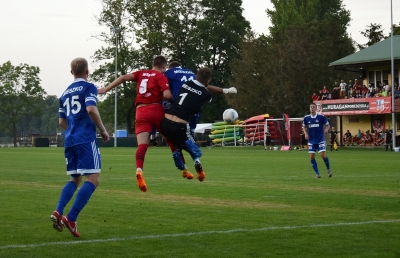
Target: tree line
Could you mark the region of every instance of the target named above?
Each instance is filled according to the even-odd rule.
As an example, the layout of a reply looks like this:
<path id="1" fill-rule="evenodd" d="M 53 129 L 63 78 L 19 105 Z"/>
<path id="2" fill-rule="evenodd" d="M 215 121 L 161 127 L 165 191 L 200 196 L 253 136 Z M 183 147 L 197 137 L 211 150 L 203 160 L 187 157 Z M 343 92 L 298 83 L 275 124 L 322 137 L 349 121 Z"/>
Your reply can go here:
<path id="1" fill-rule="evenodd" d="M 119 76 L 140 69 L 149 69 L 154 55 L 165 55 L 169 61 L 179 61 L 183 66 L 196 72 L 200 67 L 207 66 L 213 70 L 212 84 L 221 87 L 237 87 L 238 94 L 231 96 L 213 96 L 213 101 L 202 109 L 200 122 L 210 122 L 220 119 L 225 108 L 231 107 L 237 110 L 241 119 L 266 113 L 279 118 L 284 112 L 293 117 L 303 116 L 307 112 L 311 94 L 328 82 L 333 82 L 349 75 L 330 69 L 327 64 L 385 39 L 381 25 L 371 23 L 362 34 L 369 40 L 366 44 L 358 44 L 346 32 L 351 20 L 350 11 L 344 8 L 342 0 L 321 1 L 317 0 L 271 0 L 274 8 L 265 11 L 272 24 L 269 28 L 270 35 L 258 35 L 253 32 L 248 21 L 242 15 L 241 0 L 106 0 L 102 0 L 102 9 L 95 17 L 99 25 L 113 30 L 93 36 L 104 43 L 104 47 L 93 52 L 92 60 L 100 65 L 90 76 L 90 80 L 101 86 L 106 85 L 115 78 L 115 60 Z M 47 96 L 40 85 L 39 68 L 23 64 L 15 66 L 8 62 L 0 66 L 0 137 L 13 135 L 15 140 L 17 132 L 55 133 L 58 129 L 58 101 L 56 96 Z M 129 133 L 134 132 L 134 113 L 135 83 L 128 82 L 118 88 L 118 128 L 125 127 Z M 114 92 L 101 99 L 98 105 L 107 129 L 113 132 L 114 110 Z M 400 35 L 400 24 L 394 27 L 394 35 Z"/>

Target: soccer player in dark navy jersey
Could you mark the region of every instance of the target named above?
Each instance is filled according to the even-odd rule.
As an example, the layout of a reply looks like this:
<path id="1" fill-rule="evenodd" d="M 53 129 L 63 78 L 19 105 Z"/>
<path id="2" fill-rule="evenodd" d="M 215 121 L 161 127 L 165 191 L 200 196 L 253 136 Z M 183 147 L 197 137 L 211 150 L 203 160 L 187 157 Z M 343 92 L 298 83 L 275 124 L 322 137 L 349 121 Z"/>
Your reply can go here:
<path id="1" fill-rule="evenodd" d="M 182 86 L 187 82 L 195 80 L 196 76 L 191 70 L 181 67 L 180 62 L 174 61 L 169 64 L 168 70 L 164 74 L 168 79 L 169 84 L 171 92 L 173 96 L 173 101 L 177 98 L 180 90 Z M 222 93 L 226 94 L 231 93 L 236 94 L 237 92 L 236 87 L 225 88 L 221 88 L 216 86 L 208 85 L 207 88 L 209 92 L 214 93 Z M 198 122 L 201 113 L 195 113 L 189 120 L 190 132 L 194 138 L 194 132 Z M 184 165 L 184 169 L 182 171 L 182 176 L 188 179 L 192 179 L 194 178 L 186 166 L 184 157 L 182 154 L 181 158 Z M 167 111 L 170 107 L 172 102 L 164 101 L 163 106 Z"/>
<path id="2" fill-rule="evenodd" d="M 316 104 L 312 103 L 310 106 L 310 115 L 305 116 L 302 124 L 305 136 L 308 141 L 308 153 L 309 151 L 312 167 L 316 174 L 316 178 L 321 178 L 315 158 L 315 154 L 318 150 L 326 166 L 329 177 L 332 177 L 329 160 L 326 154 L 326 144 L 324 135 L 327 134 L 330 127 L 329 123 L 326 118 L 326 117 L 316 112 L 317 108 Z"/>
<path id="3" fill-rule="evenodd" d="M 202 154 L 200 148 L 195 142 L 190 131 L 189 122 L 194 115 L 199 112 L 203 104 L 210 101 L 212 97 L 210 92 L 206 89 L 211 79 L 212 71 L 208 68 L 201 68 L 196 75 L 196 80 L 187 81 L 180 89 L 177 96 L 172 103 L 170 108 L 166 112 L 165 117 L 161 121 L 161 129 L 164 137 L 168 139 L 174 143 L 176 148 L 173 154 L 174 162 L 178 169 L 183 170 L 184 166 L 181 156 L 181 151 L 186 150 L 191 156 L 194 161 L 194 165 L 197 173 L 197 177 L 200 182 L 205 181 L 205 175 L 200 160 Z"/>
<path id="4" fill-rule="evenodd" d="M 87 82 L 87 78 L 89 73 L 87 60 L 83 58 L 75 58 L 71 63 L 71 72 L 76 80 L 64 91 L 59 100 L 59 125 L 66 131 L 64 143 L 66 163 L 67 163 L 67 173 L 71 178 L 62 190 L 56 210 L 51 215 L 51 219 L 53 223 L 53 228 L 61 232 L 65 226 L 75 237 L 79 237 L 80 235 L 77 229 L 77 218 L 79 214 L 88 202 L 92 194 L 99 184 L 99 176 L 101 169 L 101 164 L 100 153 L 96 141 L 96 126 L 99 130 L 104 142 L 109 141 L 109 136 L 104 126 L 97 108 L 97 87 L 91 83 Z M 67 216 L 63 216 L 65 206 L 71 199 L 82 180 L 82 175 L 86 175 L 86 181 L 77 193 L 74 204 Z"/>

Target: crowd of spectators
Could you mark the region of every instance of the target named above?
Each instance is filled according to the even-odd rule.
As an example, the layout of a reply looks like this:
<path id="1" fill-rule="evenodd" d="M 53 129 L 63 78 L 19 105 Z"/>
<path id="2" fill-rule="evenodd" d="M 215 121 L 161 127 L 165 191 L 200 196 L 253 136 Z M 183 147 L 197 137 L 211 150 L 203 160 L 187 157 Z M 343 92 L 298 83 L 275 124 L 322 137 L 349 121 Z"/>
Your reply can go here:
<path id="1" fill-rule="evenodd" d="M 370 130 L 367 130 L 364 132 L 359 129 L 357 134 L 353 136 L 349 130 L 343 135 L 343 144 L 346 146 L 355 146 L 357 145 L 364 146 L 368 144 L 372 146 L 378 146 L 387 145 L 391 143 L 392 139 L 392 131 L 390 128 L 385 131 L 376 131 L 372 134 Z"/>
<path id="2" fill-rule="evenodd" d="M 392 87 L 385 82 L 379 83 L 376 87 L 372 84 L 367 85 L 362 85 L 358 79 L 355 79 L 354 84 L 352 80 L 347 83 L 343 80 L 339 83 L 335 81 L 331 91 L 327 86 L 323 86 L 323 88 L 318 92 L 314 92 L 312 96 L 313 101 L 321 100 L 338 99 L 363 98 L 380 97 L 385 97 L 392 96 Z M 399 87 L 396 82 L 394 86 L 395 90 L 394 95 L 396 99 L 400 97 L 400 85 Z"/>

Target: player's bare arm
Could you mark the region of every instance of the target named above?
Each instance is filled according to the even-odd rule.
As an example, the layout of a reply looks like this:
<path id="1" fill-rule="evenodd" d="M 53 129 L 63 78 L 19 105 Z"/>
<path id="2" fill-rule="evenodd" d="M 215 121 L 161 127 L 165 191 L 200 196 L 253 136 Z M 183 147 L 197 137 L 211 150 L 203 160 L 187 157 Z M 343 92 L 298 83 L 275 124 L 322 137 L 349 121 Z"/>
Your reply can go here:
<path id="1" fill-rule="evenodd" d="M 164 90 L 163 93 L 163 99 L 168 101 L 172 101 L 173 96 L 172 95 L 171 91 L 169 90 Z"/>
<path id="2" fill-rule="evenodd" d="M 326 125 L 325 128 L 324 133 L 327 134 L 330 128 L 330 125 Z"/>
<path id="3" fill-rule="evenodd" d="M 133 81 L 134 79 L 134 75 L 130 73 L 130 74 L 123 75 L 114 80 L 114 81 L 107 86 L 103 88 L 98 89 L 98 94 L 103 94 L 114 88 L 119 85 L 127 81 Z"/>
<path id="4" fill-rule="evenodd" d="M 304 135 L 306 140 L 307 139 L 308 141 L 308 136 L 307 127 L 304 126 L 303 129 Z"/>
<path id="5" fill-rule="evenodd" d="M 66 119 L 64 118 L 59 118 L 59 125 L 66 131 L 68 127 L 68 123 Z"/>
<path id="6" fill-rule="evenodd" d="M 88 106 L 86 109 L 90 117 L 100 131 L 100 133 L 103 139 L 103 142 L 108 142 L 109 140 L 109 136 L 104 126 L 97 108 L 96 106 Z"/>

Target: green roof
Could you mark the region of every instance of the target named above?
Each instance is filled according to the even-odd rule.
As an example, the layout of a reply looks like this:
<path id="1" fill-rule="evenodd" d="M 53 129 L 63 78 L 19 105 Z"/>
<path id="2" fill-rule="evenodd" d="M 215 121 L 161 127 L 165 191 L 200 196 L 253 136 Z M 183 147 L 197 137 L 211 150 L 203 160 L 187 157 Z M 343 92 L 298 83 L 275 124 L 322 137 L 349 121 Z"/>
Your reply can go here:
<path id="1" fill-rule="evenodd" d="M 357 52 L 335 61 L 329 64 L 329 66 L 349 66 L 359 64 L 375 63 L 380 62 L 391 61 L 391 39 L 390 37 L 373 45 Z M 400 60 L 400 36 L 393 36 L 393 52 L 394 60 Z"/>

